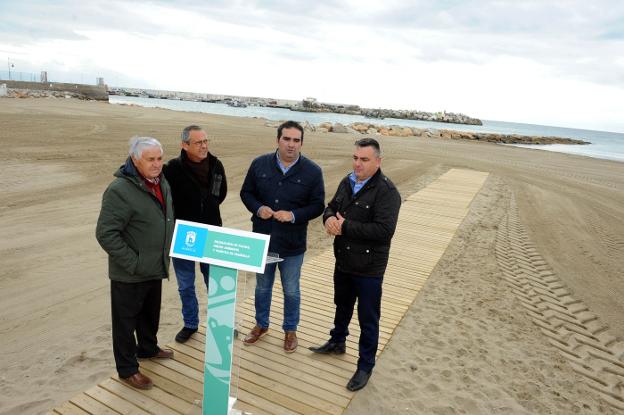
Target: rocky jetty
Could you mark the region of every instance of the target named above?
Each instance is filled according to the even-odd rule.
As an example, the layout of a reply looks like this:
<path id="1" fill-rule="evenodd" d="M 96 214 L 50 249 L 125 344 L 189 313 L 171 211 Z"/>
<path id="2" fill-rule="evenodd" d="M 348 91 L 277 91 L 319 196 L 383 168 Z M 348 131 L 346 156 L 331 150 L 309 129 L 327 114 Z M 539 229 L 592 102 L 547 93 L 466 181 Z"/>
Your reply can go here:
<path id="1" fill-rule="evenodd" d="M 432 113 L 421 111 L 398 110 L 378 109 L 362 109 L 360 113 L 369 118 L 375 118 L 382 119 L 386 118 L 403 119 L 440 122 L 445 123 L 450 123 L 474 125 L 482 125 L 481 120 L 459 113 L 453 113 L 444 111 Z"/>
<path id="2" fill-rule="evenodd" d="M 70 91 L 65 92 L 65 91 L 36 90 L 19 89 L 8 89 L 7 92 L 6 97 L 13 98 L 75 98 L 79 99 L 88 100 L 93 99 L 88 96 L 82 93 Z"/>
<path id="3" fill-rule="evenodd" d="M 509 144 L 531 144 L 535 145 L 556 144 L 573 144 L 582 145 L 591 143 L 587 141 L 560 137 L 531 136 L 527 136 L 512 134 L 482 133 L 478 132 L 458 131 L 443 129 L 425 129 L 395 125 L 389 126 L 381 126 L 369 123 L 353 123 L 348 125 L 344 125 L 340 123 L 331 123 L 327 122 L 314 125 L 306 121 L 303 125 L 305 131 L 324 133 L 341 133 L 376 136 L 418 137 L 428 139 L 467 140 Z M 276 129 L 282 122 L 267 121 L 265 125 Z"/>
<path id="4" fill-rule="evenodd" d="M 361 108 L 357 105 L 330 104 L 318 102 L 311 98 L 301 101 L 300 105 L 294 105 L 289 108 L 293 111 L 312 112 L 325 112 L 355 115 L 361 115 L 370 118 L 382 119 L 387 118 L 416 120 L 473 125 L 482 125 L 481 120 L 462 114 L 443 111 L 434 113 L 421 111 L 381 109 Z"/>
<path id="5" fill-rule="evenodd" d="M 2 81 L 2 85 L 6 85 L 6 97 L 13 98 L 45 98 L 49 97 L 56 98 L 74 98 L 88 100 L 108 101 L 108 95 L 106 86 L 79 84 L 75 84 L 48 82 L 3 81 Z"/>
<path id="6" fill-rule="evenodd" d="M 590 142 L 582 140 L 568 138 L 547 136 L 527 136 L 512 134 L 513 135 L 492 133 L 480 133 L 460 131 L 443 130 L 434 130 L 426 129 L 421 131 L 419 137 L 447 139 L 453 139 L 470 140 L 509 144 L 531 144 L 535 145 L 556 144 L 574 144 L 579 145 L 591 144 Z"/>

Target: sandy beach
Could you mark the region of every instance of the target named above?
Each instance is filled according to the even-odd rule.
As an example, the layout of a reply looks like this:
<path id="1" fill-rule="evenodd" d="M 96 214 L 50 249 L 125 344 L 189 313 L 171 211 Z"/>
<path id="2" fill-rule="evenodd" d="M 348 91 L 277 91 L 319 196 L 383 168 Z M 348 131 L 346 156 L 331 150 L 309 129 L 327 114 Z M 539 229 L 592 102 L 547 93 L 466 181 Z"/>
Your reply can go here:
<path id="1" fill-rule="evenodd" d="M 453 167 L 490 172 L 490 176 L 471 206 L 471 211 L 380 358 L 368 387 L 355 396 L 346 414 L 616 414 L 624 404 L 624 374 L 624 163 L 487 143 L 407 137 L 381 137 L 384 154 L 382 169 L 395 183 L 405 199 Z M 111 339 L 109 283 L 106 270 L 106 257 L 93 236 L 102 194 L 117 167 L 124 161 L 129 137 L 137 134 L 156 137 L 164 144 L 166 160 L 178 156 L 180 130 L 193 122 L 207 128 L 211 150 L 225 165 L 230 193 L 221 208 L 225 226 L 249 230 L 252 224 L 238 194 L 251 159 L 275 148 L 275 128 L 265 127 L 265 120 L 163 110 L 66 99 L 0 99 L 0 164 L 4 175 L 0 185 L 0 414 L 42 414 L 114 372 Z M 539 309 L 544 293 L 529 302 L 524 291 L 533 274 L 546 276 L 553 289 L 582 323 L 569 322 L 577 331 L 590 330 L 593 338 L 575 347 L 576 353 L 564 352 L 572 340 L 552 341 L 556 335 L 526 305 Z M 302 152 L 322 166 L 328 199 L 351 166 L 350 153 L 355 137 L 348 134 L 306 133 Z M 159 342 L 170 343 L 181 326 L 180 307 L 175 278 L 164 283 Z M 324 251 L 331 244 L 318 219 L 310 224 L 307 258 Z M 611 356 L 610 366 L 604 366 L 603 353 Z M 543 320 L 554 321 L 547 312 Z"/>

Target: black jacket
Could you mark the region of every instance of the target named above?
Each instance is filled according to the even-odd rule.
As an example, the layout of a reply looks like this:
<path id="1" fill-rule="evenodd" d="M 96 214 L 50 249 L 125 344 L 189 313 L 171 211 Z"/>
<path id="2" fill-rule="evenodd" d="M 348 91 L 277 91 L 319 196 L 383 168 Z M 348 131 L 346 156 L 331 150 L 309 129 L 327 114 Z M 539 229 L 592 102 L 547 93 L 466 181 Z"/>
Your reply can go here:
<path id="1" fill-rule="evenodd" d="M 302 155 L 297 163 L 284 175 L 278 166 L 276 153 L 270 153 L 258 157 L 251 163 L 240 192 L 241 199 L 247 208 L 252 214 L 253 231 L 271 235 L 269 251 L 278 253 L 282 257 L 294 256 L 304 253 L 306 249 L 307 226 L 309 221 L 323 214 L 325 192 L 321 168 L 315 163 Z M 263 204 L 276 211 L 281 210 L 292 211 L 295 217 L 295 223 L 283 223 L 273 219 L 264 220 L 256 215 L 258 210 Z"/>
<path id="2" fill-rule="evenodd" d="M 212 225 L 221 226 L 222 222 L 219 206 L 227 196 L 227 183 L 223 165 L 216 157 L 208 153 L 210 176 L 210 184 L 206 187 L 202 187 L 191 170 L 184 161 L 188 157 L 183 149 L 180 156 L 169 161 L 163 168 L 163 172 L 171 188 L 174 210 L 176 219 L 182 219 Z"/>
<path id="3" fill-rule="evenodd" d="M 342 228 L 342 235 L 334 237 L 334 253 L 336 260 L 336 268 L 341 271 L 362 276 L 383 276 L 388 262 L 391 241 L 396 228 L 401 201 L 401 196 L 391 180 L 378 170 L 357 194 L 353 195 L 348 175 L 341 181 L 335 195 L 326 208 L 323 217 L 323 222 L 338 212 L 345 218 Z"/>

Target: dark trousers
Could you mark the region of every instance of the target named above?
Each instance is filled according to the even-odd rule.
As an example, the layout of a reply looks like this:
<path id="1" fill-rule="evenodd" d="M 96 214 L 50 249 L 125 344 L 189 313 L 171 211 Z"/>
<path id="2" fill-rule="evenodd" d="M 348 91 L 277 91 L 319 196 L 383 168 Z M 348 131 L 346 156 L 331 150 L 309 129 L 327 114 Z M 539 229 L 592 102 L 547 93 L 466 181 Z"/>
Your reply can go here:
<path id="1" fill-rule="evenodd" d="M 155 356 L 159 350 L 157 343 L 157 334 L 159 323 L 161 300 L 162 280 L 152 280 L 138 283 L 127 283 L 116 281 L 111 281 L 111 302 L 113 349 L 117 370 L 120 377 L 125 378 L 138 372 L 138 364 L 137 357 L 144 358 Z"/>
<path id="2" fill-rule="evenodd" d="M 370 372 L 375 364 L 375 357 L 378 347 L 382 289 L 383 276 L 372 277 L 366 276 L 357 276 L 334 269 L 334 301 L 336 308 L 334 323 L 334 328 L 330 333 L 333 342 L 344 342 L 349 334 L 348 327 L 352 317 L 356 300 L 358 304 L 357 310 L 360 328 L 358 369 Z"/>

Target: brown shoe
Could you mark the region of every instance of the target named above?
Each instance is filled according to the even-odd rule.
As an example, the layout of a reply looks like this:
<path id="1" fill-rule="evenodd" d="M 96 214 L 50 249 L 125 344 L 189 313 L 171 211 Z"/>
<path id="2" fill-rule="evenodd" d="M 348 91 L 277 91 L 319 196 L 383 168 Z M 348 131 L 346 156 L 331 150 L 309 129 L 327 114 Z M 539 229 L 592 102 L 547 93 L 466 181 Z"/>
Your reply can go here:
<path id="1" fill-rule="evenodd" d="M 256 343 L 260 338 L 268 332 L 268 328 L 262 328 L 256 325 L 246 337 L 244 338 L 243 343 L 246 345 L 252 345 Z"/>
<path id="2" fill-rule="evenodd" d="M 159 347 L 159 350 L 156 355 L 151 356 L 147 357 L 141 356 L 137 356 L 138 360 L 155 359 L 169 359 L 173 358 L 174 355 L 174 351 L 170 349 L 160 349 Z"/>
<path id="3" fill-rule="evenodd" d="M 286 331 L 285 333 L 284 344 L 284 351 L 287 353 L 293 353 L 296 349 L 298 345 L 298 340 L 296 335 L 296 331 Z"/>
<path id="4" fill-rule="evenodd" d="M 170 349 L 159 349 L 159 352 L 154 356 L 151 358 L 166 359 L 172 359 L 174 355 L 174 351 Z"/>
<path id="5" fill-rule="evenodd" d="M 127 378 L 119 378 L 124 382 L 133 387 L 138 389 L 147 390 L 152 388 L 153 384 L 152 380 L 146 376 L 139 372 L 138 372 Z"/>

